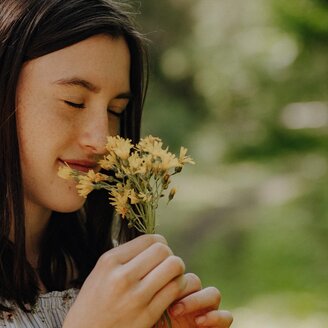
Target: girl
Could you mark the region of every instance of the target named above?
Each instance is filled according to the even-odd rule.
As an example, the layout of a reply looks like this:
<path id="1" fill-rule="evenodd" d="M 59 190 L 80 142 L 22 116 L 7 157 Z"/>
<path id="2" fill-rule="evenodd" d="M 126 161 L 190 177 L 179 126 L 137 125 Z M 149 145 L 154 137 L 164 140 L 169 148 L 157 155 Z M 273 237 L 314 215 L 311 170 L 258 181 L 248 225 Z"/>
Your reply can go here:
<path id="1" fill-rule="evenodd" d="M 77 195 L 74 183 L 59 178 L 57 174 L 59 166 L 66 162 L 72 167 L 81 171 L 100 170 L 97 162 L 105 152 L 104 146 L 107 135 L 120 134 L 137 142 L 139 138 L 141 112 L 146 89 L 146 69 L 142 38 L 135 29 L 127 12 L 118 3 L 108 0 L 1 0 L 0 7 L 0 170 L 1 174 L 0 193 L 0 326 L 13 327 L 62 327 L 66 328 L 153 327 L 168 307 L 173 327 L 229 327 L 232 321 L 230 313 L 218 310 L 220 296 L 216 287 L 202 289 L 199 278 L 193 274 L 185 274 L 183 261 L 174 255 L 163 237 L 156 235 L 139 236 L 123 222 L 117 237 L 123 245 L 113 248 L 113 212 L 103 191 L 93 192 L 86 201 Z"/>

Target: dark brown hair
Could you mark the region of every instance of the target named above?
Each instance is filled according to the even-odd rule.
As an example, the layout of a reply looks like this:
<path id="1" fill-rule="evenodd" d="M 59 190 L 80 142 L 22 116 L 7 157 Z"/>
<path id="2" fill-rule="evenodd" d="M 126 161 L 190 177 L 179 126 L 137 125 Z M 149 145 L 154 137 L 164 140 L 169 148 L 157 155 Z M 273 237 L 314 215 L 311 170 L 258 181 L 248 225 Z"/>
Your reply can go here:
<path id="1" fill-rule="evenodd" d="M 114 37 L 124 37 L 128 45 L 131 55 L 130 85 L 133 99 L 129 104 L 121 121 L 121 135 L 131 138 L 136 143 L 139 139 L 141 114 L 147 83 L 147 68 L 142 36 L 137 31 L 132 21 L 129 7 L 110 0 L 1 0 L 0 5 L 0 172 L 0 299 L 12 301 L 26 311 L 26 304 L 34 305 L 39 293 L 36 274 L 26 259 L 23 187 L 16 127 L 15 106 L 16 86 L 22 66 L 25 62 L 71 45 L 97 34 L 104 33 Z M 65 289 L 68 269 L 74 261 L 80 275 L 74 282 L 76 287 L 80 287 L 101 254 L 112 247 L 112 232 L 113 210 L 105 200 L 107 196 L 101 191 L 91 193 L 82 211 L 71 213 L 53 213 L 44 236 L 41 249 L 38 272 L 48 291 Z M 119 239 L 123 242 L 136 236 L 137 232 L 122 225 Z M 14 231 L 14 242 L 9 240 L 10 228 Z M 9 310 L 6 306 L 0 302 L 0 310 Z"/>

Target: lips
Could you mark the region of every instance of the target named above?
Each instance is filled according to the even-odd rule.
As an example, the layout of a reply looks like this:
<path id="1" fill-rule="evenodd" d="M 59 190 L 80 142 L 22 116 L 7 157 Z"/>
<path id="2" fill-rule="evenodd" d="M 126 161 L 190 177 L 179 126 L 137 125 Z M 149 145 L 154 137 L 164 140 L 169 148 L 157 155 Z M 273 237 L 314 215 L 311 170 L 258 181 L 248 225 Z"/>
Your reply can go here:
<path id="1" fill-rule="evenodd" d="M 99 166 L 96 161 L 85 160 L 65 159 L 60 159 L 58 160 L 62 163 L 61 164 L 65 165 L 65 162 L 70 168 L 83 172 L 88 172 L 89 170 L 93 170 L 97 171 L 99 170 Z"/>

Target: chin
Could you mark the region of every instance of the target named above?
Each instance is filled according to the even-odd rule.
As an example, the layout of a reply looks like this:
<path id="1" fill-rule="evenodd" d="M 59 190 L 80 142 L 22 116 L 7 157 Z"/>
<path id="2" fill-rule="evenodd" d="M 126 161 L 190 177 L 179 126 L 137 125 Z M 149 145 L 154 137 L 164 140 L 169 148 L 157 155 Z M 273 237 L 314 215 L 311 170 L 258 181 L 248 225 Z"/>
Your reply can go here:
<path id="1" fill-rule="evenodd" d="M 71 199 L 71 200 L 67 197 L 66 199 L 58 203 L 57 206 L 53 206 L 53 210 L 57 212 L 64 213 L 74 212 L 80 210 L 83 206 L 86 200 L 86 199 L 77 195 L 78 196 L 74 197 L 76 199 Z"/>

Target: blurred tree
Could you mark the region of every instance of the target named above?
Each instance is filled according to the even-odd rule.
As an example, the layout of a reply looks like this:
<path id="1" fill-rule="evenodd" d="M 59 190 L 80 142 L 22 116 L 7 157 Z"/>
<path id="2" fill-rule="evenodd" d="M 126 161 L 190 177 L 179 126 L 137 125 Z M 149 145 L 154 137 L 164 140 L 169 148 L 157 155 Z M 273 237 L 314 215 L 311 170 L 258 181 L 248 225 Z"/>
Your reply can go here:
<path id="1" fill-rule="evenodd" d="M 287 29 L 295 33 L 296 36 L 307 43 L 324 43 L 328 41 L 328 4 L 326 0 L 291 0 L 287 2 L 282 0 L 273 1 L 273 5 L 277 13 L 277 18 L 283 25 Z"/>
<path id="2" fill-rule="evenodd" d="M 193 72 L 187 48 L 189 39 L 188 37 L 191 33 L 192 19 L 189 13 L 189 8 L 193 1 L 153 1 L 147 0 L 141 2 L 140 9 L 142 13 L 139 19 L 147 38 L 149 39 L 150 61 L 150 77 L 149 96 L 146 105 L 144 120 L 144 133 L 155 133 L 161 135 L 164 140 L 175 150 L 180 145 L 182 140 L 196 128 L 202 118 L 204 105 L 201 99 L 195 91 L 192 81 Z"/>
<path id="3" fill-rule="evenodd" d="M 206 122 L 216 126 L 217 139 L 225 139 L 228 159 L 248 158 L 267 158 L 270 154 L 277 157 L 277 151 L 284 153 L 293 149 L 306 151 L 313 147 L 321 147 L 327 150 L 327 134 L 314 129 L 291 130 L 281 124 L 282 111 L 289 103 L 298 102 L 323 101 L 328 93 L 328 65 L 327 61 L 328 15 L 327 2 L 319 0 L 272 1 L 274 13 L 270 15 L 270 8 L 259 1 L 253 1 L 253 6 L 239 0 L 235 2 L 206 0 L 198 1 L 150 1 L 145 0 L 141 2 L 142 15 L 140 21 L 151 42 L 151 75 L 150 96 L 146 106 L 145 125 L 145 132 L 153 130 L 160 134 L 173 146 L 180 144 L 182 139 L 192 136 L 204 126 Z"/>

